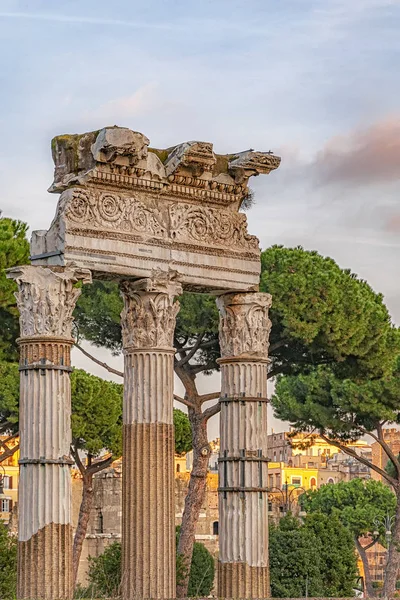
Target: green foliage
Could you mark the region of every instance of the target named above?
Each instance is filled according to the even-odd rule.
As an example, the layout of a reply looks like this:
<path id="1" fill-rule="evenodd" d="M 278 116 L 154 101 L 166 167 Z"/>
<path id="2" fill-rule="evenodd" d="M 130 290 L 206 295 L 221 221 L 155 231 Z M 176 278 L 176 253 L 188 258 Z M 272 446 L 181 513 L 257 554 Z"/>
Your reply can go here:
<path id="1" fill-rule="evenodd" d="M 116 456 L 120 456 L 122 452 L 122 414 L 123 384 L 118 384 L 98 377 L 76 368 L 71 375 L 72 425 L 72 436 L 74 446 L 95 456 L 106 449 Z M 0 363 L 0 434 L 5 431 L 13 433 L 18 431 L 19 423 L 19 378 L 18 363 Z M 188 452 L 192 447 L 190 422 L 186 414 L 174 408 L 175 441 L 175 449 L 177 453 Z"/>
<path id="2" fill-rule="evenodd" d="M 196 597 L 200 597 L 204 598 L 209 596 L 213 587 L 215 566 L 214 558 L 204 545 L 198 542 L 195 542 L 193 548 L 193 553 L 189 579 L 188 596 L 192 598 Z"/>
<path id="3" fill-rule="evenodd" d="M 80 589 L 80 593 L 79 597 L 87 597 L 92 598 L 99 597 L 104 598 L 117 596 L 120 592 L 121 574 L 121 545 L 118 541 L 105 548 L 107 549 L 98 557 L 93 557 L 89 558 L 89 564 L 88 577 L 90 584 L 86 590 Z M 196 542 L 194 545 L 189 582 L 189 597 L 207 597 L 212 590 L 214 578 L 214 559 L 208 550 L 200 543 Z M 177 559 L 177 579 L 183 572 L 183 566 L 178 554 Z"/>
<path id="4" fill-rule="evenodd" d="M 270 313 L 272 322 L 270 353 L 272 361 L 272 374 L 306 372 L 320 363 L 336 364 L 337 372 L 342 376 L 375 372 L 376 376 L 389 370 L 398 340 L 398 332 L 392 327 L 389 315 L 380 294 L 376 294 L 367 283 L 359 279 L 349 271 L 341 269 L 332 259 L 298 248 L 291 249 L 274 246 L 262 252 L 261 290 L 273 294 L 273 305 Z M 121 349 L 120 313 L 122 309 L 122 302 L 117 285 L 113 283 L 95 281 L 93 285 L 84 287 L 75 312 L 77 325 L 82 336 L 98 346 L 105 346 L 117 354 Z M 203 365 L 207 374 L 218 367 L 215 361 L 219 354 L 218 335 L 218 315 L 213 295 L 184 293 L 180 298 L 181 308 L 178 314 L 175 336 L 175 344 L 178 349 L 188 345 L 203 335 L 203 344 L 192 362 Z"/>
<path id="5" fill-rule="evenodd" d="M 353 537 L 351 533 L 340 521 L 338 517 L 334 516 L 328 516 L 321 514 L 312 514 L 305 519 L 304 527 L 315 535 L 319 549 L 319 553 L 321 564 L 321 578 L 323 582 L 323 587 L 324 595 L 331 597 L 349 597 L 354 595 L 353 589 L 357 578 L 357 559 Z"/>
<path id="6" fill-rule="evenodd" d="M 122 453 L 122 410 L 123 386 L 97 377 L 77 368 L 71 375 L 72 421 L 72 434 L 74 446 L 78 449 L 83 449 L 95 456 L 102 450 L 106 449 L 118 458 Z"/>
<path id="7" fill-rule="evenodd" d="M 113 282 L 101 281 L 96 280 L 90 285 L 83 286 L 82 292 L 79 298 L 74 312 L 75 324 L 80 335 L 86 339 L 91 341 L 94 345 L 107 347 L 115 354 L 119 354 L 122 348 L 122 339 L 120 321 L 120 316 L 123 306 L 123 302 L 117 284 Z"/>
<path id="8" fill-rule="evenodd" d="M 397 471 L 395 466 L 392 460 L 390 459 L 389 459 L 386 465 L 385 470 L 388 475 L 393 478 L 396 479 L 398 475 L 397 476 Z M 399 462 L 400 464 L 400 454 L 398 454 L 397 459 Z"/>
<path id="9" fill-rule="evenodd" d="M 300 524 L 293 516 L 289 515 L 281 520 L 278 527 L 271 525 L 269 539 L 271 590 L 272 597 L 304 597 L 307 591 L 309 597 L 347 597 L 352 596 L 357 570 L 355 550 L 351 535 L 336 517 L 329 518 L 324 515 L 313 515 L 306 518 L 304 526 Z"/>
<path id="10" fill-rule="evenodd" d="M 188 590 L 188 597 L 206 597 L 210 595 L 213 587 L 215 572 L 215 565 L 214 560 L 211 554 L 203 544 L 195 542 L 193 546 L 193 551 L 189 577 Z M 177 552 L 176 557 L 176 577 L 177 585 L 181 585 L 180 584 L 187 573 L 187 568 L 184 557 Z M 179 537 L 181 526 L 176 526 L 176 547 L 178 548 Z"/>
<path id="11" fill-rule="evenodd" d="M 174 408 L 173 419 L 174 417 L 175 437 L 175 452 L 178 454 L 183 454 L 189 452 L 192 448 L 192 434 L 190 422 L 187 415 L 180 410 Z"/>
<path id="12" fill-rule="evenodd" d="M 379 481 L 371 479 L 367 480 L 357 478 L 346 482 L 340 482 L 336 484 L 326 485 L 316 490 L 310 490 L 300 496 L 300 502 L 303 509 L 308 513 L 321 513 L 331 517 L 337 517 L 340 521 L 352 534 L 355 538 L 372 533 L 377 529 L 375 519 L 383 520 L 387 514 L 394 514 L 396 506 L 396 497 L 390 488 Z M 383 541 L 385 532 L 383 525 L 379 528 Z"/>
<path id="13" fill-rule="evenodd" d="M 9 536 L 7 528 L 0 520 L 0 598 L 3 600 L 14 600 L 16 594 L 17 572 L 17 539 L 13 536 Z"/>
<path id="14" fill-rule="evenodd" d="M 116 283 L 95 281 L 91 286 L 84 286 L 75 310 L 75 322 L 80 335 L 97 346 L 103 346 L 108 348 L 115 354 L 121 353 L 122 347 L 122 341 L 120 321 L 120 316 L 123 306 L 123 301 Z M 179 298 L 180 308 L 177 318 L 174 343 L 178 349 L 191 344 L 200 334 L 206 347 L 200 349 L 196 354 L 195 363 L 204 365 L 206 373 L 219 368 L 215 361 L 219 356 L 218 333 L 218 325 L 219 319 L 214 297 L 206 294 L 185 293 Z"/>
<path id="15" fill-rule="evenodd" d="M 275 416 L 283 420 L 290 421 L 297 430 L 312 431 L 316 429 L 332 438 L 342 441 L 356 440 L 367 432 L 373 432 L 381 421 L 396 423 L 400 421 L 400 406 L 398 400 L 400 396 L 400 360 L 399 358 L 391 374 L 379 379 L 372 379 L 359 382 L 348 379 L 338 379 L 329 368 L 319 367 L 308 375 L 286 376 L 278 378 L 274 396 L 271 401 L 274 409 Z"/>
<path id="16" fill-rule="evenodd" d="M 19 402 L 19 375 L 18 364 L 5 362 L 0 362 L 0 435 L 6 433 L 12 434 L 18 432 Z"/>
<path id="17" fill-rule="evenodd" d="M 96 557 L 89 557 L 89 561 L 88 578 L 90 583 L 89 587 L 90 593 L 89 597 L 95 598 L 97 594 L 102 597 L 111 597 L 118 596 L 120 591 L 121 575 L 121 543 L 115 542 L 108 546 L 100 556 Z"/>
<path id="18" fill-rule="evenodd" d="M 6 278 L 6 269 L 19 265 L 27 264 L 29 256 L 29 244 L 26 238 L 27 229 L 27 225 L 21 221 L 0 217 L 0 333 L 0 360 L 7 361 L 15 361 L 18 357 L 18 351 L 15 341 L 19 334 L 19 318 L 14 294 L 17 290 L 17 286 L 14 281 Z"/>
<path id="19" fill-rule="evenodd" d="M 330 258 L 326 258 L 315 252 L 307 251 L 300 247 L 289 249 L 278 245 L 261 252 L 262 268 L 260 290 L 272 294 L 273 300 L 270 314 L 272 323 L 270 355 L 273 362 L 273 373 L 291 373 L 302 372 L 318 364 L 337 363 L 343 375 L 365 372 L 386 373 L 391 366 L 394 346 L 399 343 L 397 331 L 392 327 L 389 315 L 381 294 L 375 293 L 367 283 L 359 279 L 347 269 L 343 270 Z"/>

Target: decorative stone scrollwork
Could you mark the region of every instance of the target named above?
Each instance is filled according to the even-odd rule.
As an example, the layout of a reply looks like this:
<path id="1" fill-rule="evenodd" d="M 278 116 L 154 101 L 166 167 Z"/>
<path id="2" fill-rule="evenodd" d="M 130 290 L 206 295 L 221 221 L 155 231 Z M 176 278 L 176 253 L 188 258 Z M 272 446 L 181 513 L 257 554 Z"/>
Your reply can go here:
<path id="1" fill-rule="evenodd" d="M 7 277 L 16 280 L 20 290 L 15 294 L 20 315 L 20 327 L 21 337 L 36 336 L 42 336 L 61 337 L 70 339 L 73 319 L 72 315 L 77 299 L 82 291 L 73 285 L 79 281 L 86 283 L 91 283 L 91 273 L 88 269 L 66 268 L 57 268 L 57 270 L 36 266 L 22 266 L 8 270 Z"/>
<path id="2" fill-rule="evenodd" d="M 130 281 L 121 282 L 121 290 L 124 301 L 124 308 L 121 314 L 123 345 L 125 349 L 172 348 L 176 317 L 180 307 L 179 302 L 174 298 L 182 293 L 182 286 L 175 280 L 176 274 L 172 272 L 166 273 L 158 270 L 153 272 L 153 277 L 134 282 Z"/>
<path id="3" fill-rule="evenodd" d="M 192 240 L 206 244 L 217 245 L 258 250 L 259 246 L 259 242 L 256 237 L 248 234 L 247 229 L 247 220 L 244 214 L 231 211 L 226 211 L 204 207 L 200 207 L 188 204 L 171 204 L 169 212 L 171 221 L 171 238 L 175 241 L 187 242 Z"/>
<path id="4" fill-rule="evenodd" d="M 265 293 L 233 293 L 221 295 L 217 299 L 217 304 L 220 314 L 220 345 L 223 358 L 241 357 L 245 355 L 267 359 L 268 352 L 271 323 L 268 317 L 268 310 L 271 305 L 272 299 L 270 295 Z"/>
<path id="5" fill-rule="evenodd" d="M 75 223 L 90 226 L 95 226 L 108 229 L 118 229 L 125 232 L 140 233 L 146 233 L 159 238 L 165 238 L 167 234 L 167 223 L 163 214 L 155 205 L 149 206 L 135 198 L 122 196 L 113 193 L 97 193 L 91 190 L 75 188 L 66 207 L 66 215 Z M 70 195 L 69 190 L 65 195 Z"/>

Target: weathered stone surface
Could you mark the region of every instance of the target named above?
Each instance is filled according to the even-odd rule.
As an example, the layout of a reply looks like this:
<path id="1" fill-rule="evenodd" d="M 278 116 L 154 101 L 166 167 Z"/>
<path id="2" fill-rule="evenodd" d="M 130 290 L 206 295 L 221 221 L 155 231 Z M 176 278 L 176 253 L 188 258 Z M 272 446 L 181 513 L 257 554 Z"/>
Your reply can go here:
<path id="1" fill-rule="evenodd" d="M 220 329 L 219 334 L 221 350 L 223 358 L 249 356 L 267 359 L 271 322 L 268 317 L 268 310 L 271 305 L 272 298 L 269 294 L 261 293 L 248 294 L 225 294 L 218 297 L 216 301 L 220 314 Z"/>
<path id="2" fill-rule="evenodd" d="M 176 318 L 179 308 L 179 302 L 174 298 L 182 293 L 182 285 L 175 280 L 176 272 L 168 273 L 159 270 L 154 272 L 152 278 L 134 281 L 121 281 L 121 290 L 124 300 L 124 309 L 121 316 L 122 322 L 123 345 L 125 349 L 167 348 L 172 349 Z"/>
<path id="3" fill-rule="evenodd" d="M 16 295 L 17 303 L 20 314 L 20 332 L 22 337 L 30 336 L 71 338 L 71 331 L 73 319 L 72 315 L 76 301 L 82 291 L 73 285 L 79 281 L 86 283 L 91 282 L 91 272 L 80 268 L 76 269 L 72 268 L 53 270 L 47 268 L 28 266 L 22 266 L 10 269 L 6 276 L 15 280 L 19 287 L 19 291 Z"/>
<path id="4" fill-rule="evenodd" d="M 271 295 L 259 293 L 225 294 L 216 300 L 220 312 L 221 380 L 220 450 L 219 467 L 219 558 L 218 597 L 263 598 L 269 596 L 268 566 L 267 417 L 267 359 L 269 328 L 268 309 L 271 304 Z"/>
<path id="5" fill-rule="evenodd" d="M 20 455 L 18 549 L 18 598 L 41 600 L 69 600 L 73 595 L 72 572 L 71 460 L 69 456 L 71 439 L 71 392 L 69 380 L 72 313 L 81 290 L 73 286 L 78 281 L 90 282 L 90 274 L 87 270 L 59 267 L 54 270 L 42 267 L 25 266 L 11 269 L 7 275 L 16 280 L 20 289 L 16 295 L 20 315 L 21 337 L 19 341 L 21 347 L 20 360 Z"/>
<path id="6" fill-rule="evenodd" d="M 124 309 L 121 316 L 125 362 L 123 428 L 123 491 L 122 580 L 123 596 L 125 600 L 137 598 L 169 598 L 175 595 L 175 554 L 174 459 L 173 396 L 174 362 L 173 336 L 179 304 L 174 298 L 182 292 L 182 287 L 176 280 L 176 273 L 163 273 L 156 270 L 151 279 L 143 279 L 135 282 L 125 281 L 120 284 L 124 302 Z"/>
<path id="7" fill-rule="evenodd" d="M 184 289 L 209 290 L 257 290 L 260 268 L 260 251 L 257 238 L 248 234 L 246 216 L 237 211 L 249 192 L 247 185 L 249 176 L 267 173 L 278 167 L 280 159 L 269 153 L 251 152 L 223 156 L 215 154 L 211 143 L 197 141 L 187 142 L 166 150 L 148 149 L 149 140 L 142 134 L 125 128 L 112 127 L 77 136 L 59 136 L 52 141 L 56 177 L 50 191 L 62 192 L 54 221 L 48 231 L 33 232 L 31 248 L 34 265 L 76 265 L 91 269 L 96 277 L 137 278 L 149 277 L 154 268 L 178 270 Z"/>

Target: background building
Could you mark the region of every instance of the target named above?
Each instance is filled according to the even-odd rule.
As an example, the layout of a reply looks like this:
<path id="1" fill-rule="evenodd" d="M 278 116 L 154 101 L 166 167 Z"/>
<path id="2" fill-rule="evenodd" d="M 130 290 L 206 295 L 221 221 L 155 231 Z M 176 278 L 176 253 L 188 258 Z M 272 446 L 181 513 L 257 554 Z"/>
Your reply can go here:
<path id="1" fill-rule="evenodd" d="M 4 495 L 7 497 L 0 500 L 0 519 L 4 522 L 8 524 L 12 513 L 13 508 L 17 501 L 18 497 L 19 465 L 18 463 L 20 454 L 18 450 L 10 457 L 0 463 L 0 474 L 4 476 Z M 15 439 L 7 444 L 10 448 L 14 447 L 19 443 L 19 439 Z M 1 439 L 5 440 L 9 436 L 1 436 Z"/>

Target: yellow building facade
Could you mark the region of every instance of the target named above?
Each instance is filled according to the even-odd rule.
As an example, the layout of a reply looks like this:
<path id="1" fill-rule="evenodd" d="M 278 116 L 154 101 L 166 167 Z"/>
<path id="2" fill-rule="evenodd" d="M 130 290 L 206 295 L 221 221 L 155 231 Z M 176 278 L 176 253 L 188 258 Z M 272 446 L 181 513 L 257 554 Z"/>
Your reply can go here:
<path id="1" fill-rule="evenodd" d="M 3 477 L 4 497 L 0 499 L 0 518 L 3 522 L 8 523 L 14 505 L 17 501 L 18 497 L 19 465 L 18 463 L 20 454 L 18 449 L 12 456 L 0 463 L 0 473 Z M 7 445 L 10 447 L 14 447 L 19 443 L 17 438 Z M 7 437 L 2 437 L 3 441 Z"/>

